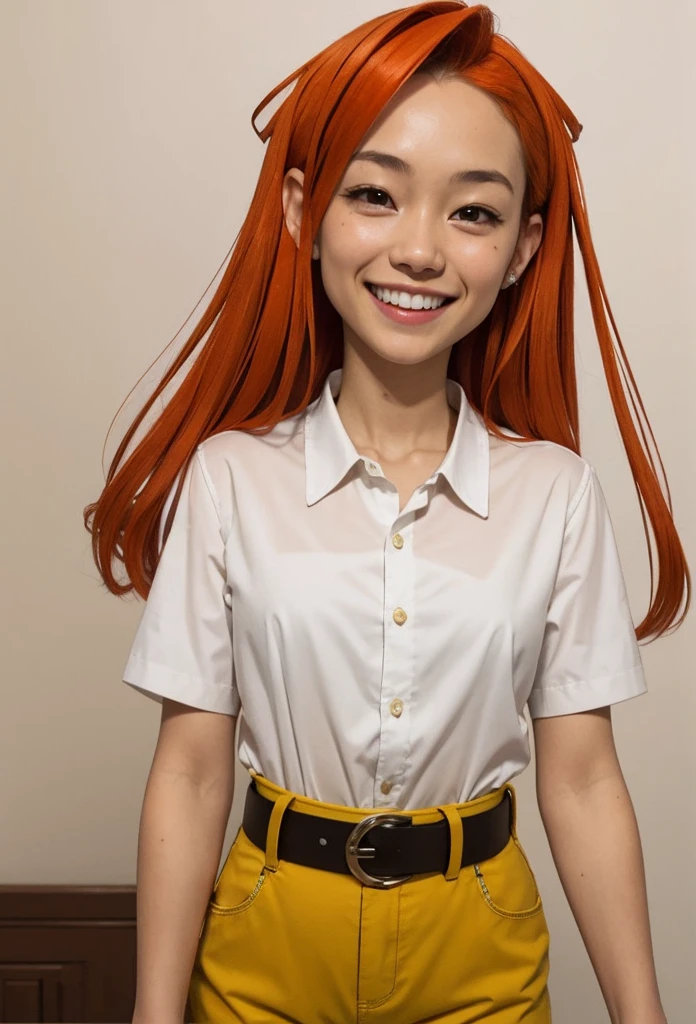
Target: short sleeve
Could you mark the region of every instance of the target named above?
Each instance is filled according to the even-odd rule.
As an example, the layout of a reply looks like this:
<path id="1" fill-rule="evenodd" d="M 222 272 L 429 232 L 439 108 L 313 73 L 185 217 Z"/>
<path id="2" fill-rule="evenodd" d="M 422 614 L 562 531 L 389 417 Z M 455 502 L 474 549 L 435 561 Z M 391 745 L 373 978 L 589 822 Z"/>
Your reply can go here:
<path id="1" fill-rule="evenodd" d="M 528 705 L 531 718 L 565 715 L 614 704 L 644 693 L 647 686 L 613 529 L 605 499 L 594 468 L 588 463 L 569 509 L 555 584 L 548 608 L 542 645 Z"/>
<path id="2" fill-rule="evenodd" d="M 225 543 L 218 502 L 199 447 L 188 464 L 171 529 L 161 553 L 153 581 L 123 674 L 123 682 L 160 703 L 164 697 L 205 710 L 233 715 L 239 714 L 240 703 L 234 680 L 232 648 L 232 603 L 225 572 Z M 170 492 L 160 522 L 160 549 L 165 518 L 172 501 L 178 478 Z"/>

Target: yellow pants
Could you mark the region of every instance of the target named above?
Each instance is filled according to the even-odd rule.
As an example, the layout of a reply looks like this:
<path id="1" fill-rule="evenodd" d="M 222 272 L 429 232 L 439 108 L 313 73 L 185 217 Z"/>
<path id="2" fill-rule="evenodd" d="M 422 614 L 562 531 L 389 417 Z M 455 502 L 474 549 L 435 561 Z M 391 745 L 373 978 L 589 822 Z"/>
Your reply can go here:
<path id="1" fill-rule="evenodd" d="M 450 1024 L 548 1024 L 552 1018 L 547 987 L 549 936 L 536 881 L 517 837 L 515 794 L 511 785 L 468 803 L 408 811 L 415 824 L 434 822 L 445 816 L 451 825 L 452 851 L 448 872 L 419 875 L 389 890 L 364 886 L 354 877 L 277 860 L 279 826 L 285 808 L 356 823 L 374 811 L 322 803 L 289 792 L 256 774 L 257 790 L 278 805 L 270 820 L 266 851 L 257 848 L 240 828 L 217 881 L 202 926 L 189 991 L 190 1020 L 198 1024 L 269 1024 L 276 1021 L 307 1024 L 408 1024 L 443 1022 Z M 513 807 L 513 835 L 502 852 L 481 864 L 460 869 L 462 835 L 457 819 L 491 808 L 503 799 L 509 788 Z"/>

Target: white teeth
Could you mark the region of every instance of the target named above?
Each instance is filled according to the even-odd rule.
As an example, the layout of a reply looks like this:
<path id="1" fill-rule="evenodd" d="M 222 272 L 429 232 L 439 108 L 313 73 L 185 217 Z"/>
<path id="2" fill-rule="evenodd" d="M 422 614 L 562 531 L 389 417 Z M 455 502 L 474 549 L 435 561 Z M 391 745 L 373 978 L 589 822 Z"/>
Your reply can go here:
<path id="1" fill-rule="evenodd" d="M 435 309 L 440 307 L 444 303 L 445 299 L 434 296 L 418 294 L 412 295 L 409 293 L 387 289 L 377 286 L 370 285 L 368 286 L 378 299 L 386 303 L 405 309 L 412 309 L 416 310 L 427 309 Z"/>

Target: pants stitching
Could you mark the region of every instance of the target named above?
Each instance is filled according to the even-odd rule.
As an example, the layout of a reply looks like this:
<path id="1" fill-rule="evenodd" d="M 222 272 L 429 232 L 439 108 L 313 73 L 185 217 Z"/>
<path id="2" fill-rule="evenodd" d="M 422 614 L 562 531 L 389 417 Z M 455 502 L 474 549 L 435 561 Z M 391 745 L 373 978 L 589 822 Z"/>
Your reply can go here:
<path id="1" fill-rule="evenodd" d="M 394 969 L 391 989 L 386 995 L 375 1000 L 364 1000 L 359 1002 L 359 1011 L 368 1010 L 380 1007 L 390 999 L 396 989 L 397 977 L 397 970 L 400 952 L 400 945 L 399 941 L 400 937 L 401 913 L 401 900 L 402 886 L 399 886 L 397 892 L 398 896 L 397 905 L 396 953 L 394 960 Z"/>

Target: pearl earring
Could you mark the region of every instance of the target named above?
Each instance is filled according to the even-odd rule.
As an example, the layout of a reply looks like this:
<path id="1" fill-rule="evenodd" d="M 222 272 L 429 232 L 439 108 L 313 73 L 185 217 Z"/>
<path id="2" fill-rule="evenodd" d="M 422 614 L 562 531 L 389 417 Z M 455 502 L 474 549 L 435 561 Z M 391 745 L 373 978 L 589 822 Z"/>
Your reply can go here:
<path id="1" fill-rule="evenodd" d="M 510 286 L 516 284 L 517 280 L 516 276 L 514 273 L 510 273 L 510 274 L 508 278 L 508 285 Z"/>
<path id="2" fill-rule="evenodd" d="M 317 260 L 319 259 L 320 255 L 318 246 L 316 243 L 313 245 L 312 254 L 312 259 Z"/>

